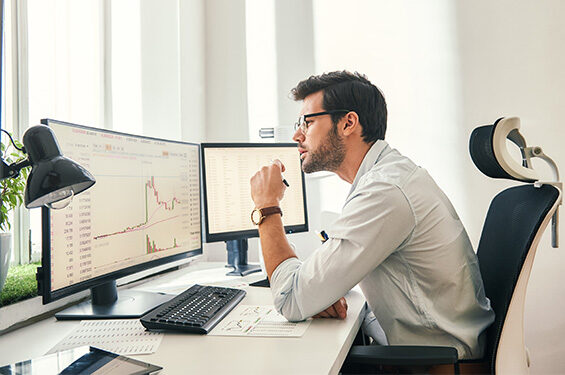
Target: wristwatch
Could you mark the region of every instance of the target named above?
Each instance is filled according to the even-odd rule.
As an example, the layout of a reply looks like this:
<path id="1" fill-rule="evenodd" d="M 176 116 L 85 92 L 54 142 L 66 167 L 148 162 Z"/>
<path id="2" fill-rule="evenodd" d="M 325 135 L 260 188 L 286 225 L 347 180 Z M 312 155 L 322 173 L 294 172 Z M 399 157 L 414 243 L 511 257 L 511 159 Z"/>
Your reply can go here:
<path id="1" fill-rule="evenodd" d="M 270 206 L 272 207 L 260 208 L 262 209 L 255 208 L 251 213 L 251 221 L 256 225 L 257 225 L 261 224 L 264 219 L 268 216 L 274 214 L 280 214 L 282 217 L 282 211 L 280 207 L 278 206 Z"/>

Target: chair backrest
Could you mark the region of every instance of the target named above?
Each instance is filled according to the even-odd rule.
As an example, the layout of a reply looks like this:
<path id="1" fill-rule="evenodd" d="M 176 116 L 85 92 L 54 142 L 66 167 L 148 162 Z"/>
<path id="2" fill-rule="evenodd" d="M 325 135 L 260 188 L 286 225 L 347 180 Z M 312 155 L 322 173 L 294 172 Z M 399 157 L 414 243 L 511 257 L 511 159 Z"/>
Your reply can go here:
<path id="1" fill-rule="evenodd" d="M 487 329 L 485 358 L 490 364 L 491 373 L 506 373 L 517 374 L 528 373 L 528 360 L 525 348 L 523 324 L 523 312 L 527 285 L 535 254 L 540 238 L 561 201 L 561 190 L 552 184 L 527 184 L 506 189 L 497 195 L 492 201 L 487 214 L 479 243 L 477 254 L 486 294 L 495 313 L 495 322 Z M 476 128 L 470 138 L 470 150 L 473 161 L 481 171 L 490 177 L 512 179 L 531 183 L 532 172 L 522 178 L 499 162 L 493 150 L 494 134 L 500 119 L 493 125 Z"/>
<path id="2" fill-rule="evenodd" d="M 523 312 L 527 281 L 529 277 L 539 238 L 545 229 L 554 211 L 560 194 L 558 189 L 550 185 L 543 185 L 537 189 L 533 184 L 506 189 L 494 198 L 489 208 L 479 243 L 477 254 L 486 294 L 495 313 L 495 321 L 487 331 L 487 341 L 485 357 L 490 363 L 492 373 L 501 373 L 500 367 L 507 368 L 506 361 L 510 361 L 517 366 L 528 368 L 523 335 Z M 523 372 L 515 370 L 504 373 L 517 374 Z"/>

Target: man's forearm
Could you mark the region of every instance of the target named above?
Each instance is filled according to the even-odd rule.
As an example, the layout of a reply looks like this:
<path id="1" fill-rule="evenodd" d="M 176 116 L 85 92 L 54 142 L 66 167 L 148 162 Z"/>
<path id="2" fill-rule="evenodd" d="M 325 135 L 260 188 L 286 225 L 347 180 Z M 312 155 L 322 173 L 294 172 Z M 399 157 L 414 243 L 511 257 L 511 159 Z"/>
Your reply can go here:
<path id="1" fill-rule="evenodd" d="M 267 216 L 259 226 L 259 231 L 262 250 L 266 271 L 270 280 L 277 266 L 289 258 L 296 257 L 295 253 L 290 246 L 285 235 L 281 216 L 276 214 Z"/>

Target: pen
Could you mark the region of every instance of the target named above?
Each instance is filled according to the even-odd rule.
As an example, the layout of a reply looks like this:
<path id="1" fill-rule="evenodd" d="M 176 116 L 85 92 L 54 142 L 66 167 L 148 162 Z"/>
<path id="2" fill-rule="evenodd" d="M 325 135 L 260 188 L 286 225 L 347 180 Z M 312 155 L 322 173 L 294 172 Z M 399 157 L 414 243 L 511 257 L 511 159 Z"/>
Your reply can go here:
<path id="1" fill-rule="evenodd" d="M 319 236 L 322 243 L 324 243 L 330 238 L 324 230 L 322 230 L 319 232 L 316 231 L 317 235 Z"/>

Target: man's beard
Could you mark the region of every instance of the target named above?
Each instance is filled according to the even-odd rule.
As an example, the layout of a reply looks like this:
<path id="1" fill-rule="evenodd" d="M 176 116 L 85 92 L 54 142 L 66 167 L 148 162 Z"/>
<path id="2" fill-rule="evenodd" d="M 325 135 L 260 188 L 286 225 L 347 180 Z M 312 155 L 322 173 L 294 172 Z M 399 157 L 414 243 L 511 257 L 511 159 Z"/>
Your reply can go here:
<path id="1" fill-rule="evenodd" d="M 321 171 L 328 171 L 335 172 L 342 163 L 345 157 L 345 146 L 343 140 L 339 135 L 337 131 L 337 126 L 334 125 L 328 134 L 324 143 L 316 150 L 308 150 L 309 159 L 308 162 L 303 161 L 302 168 L 305 173 L 311 173 Z"/>

